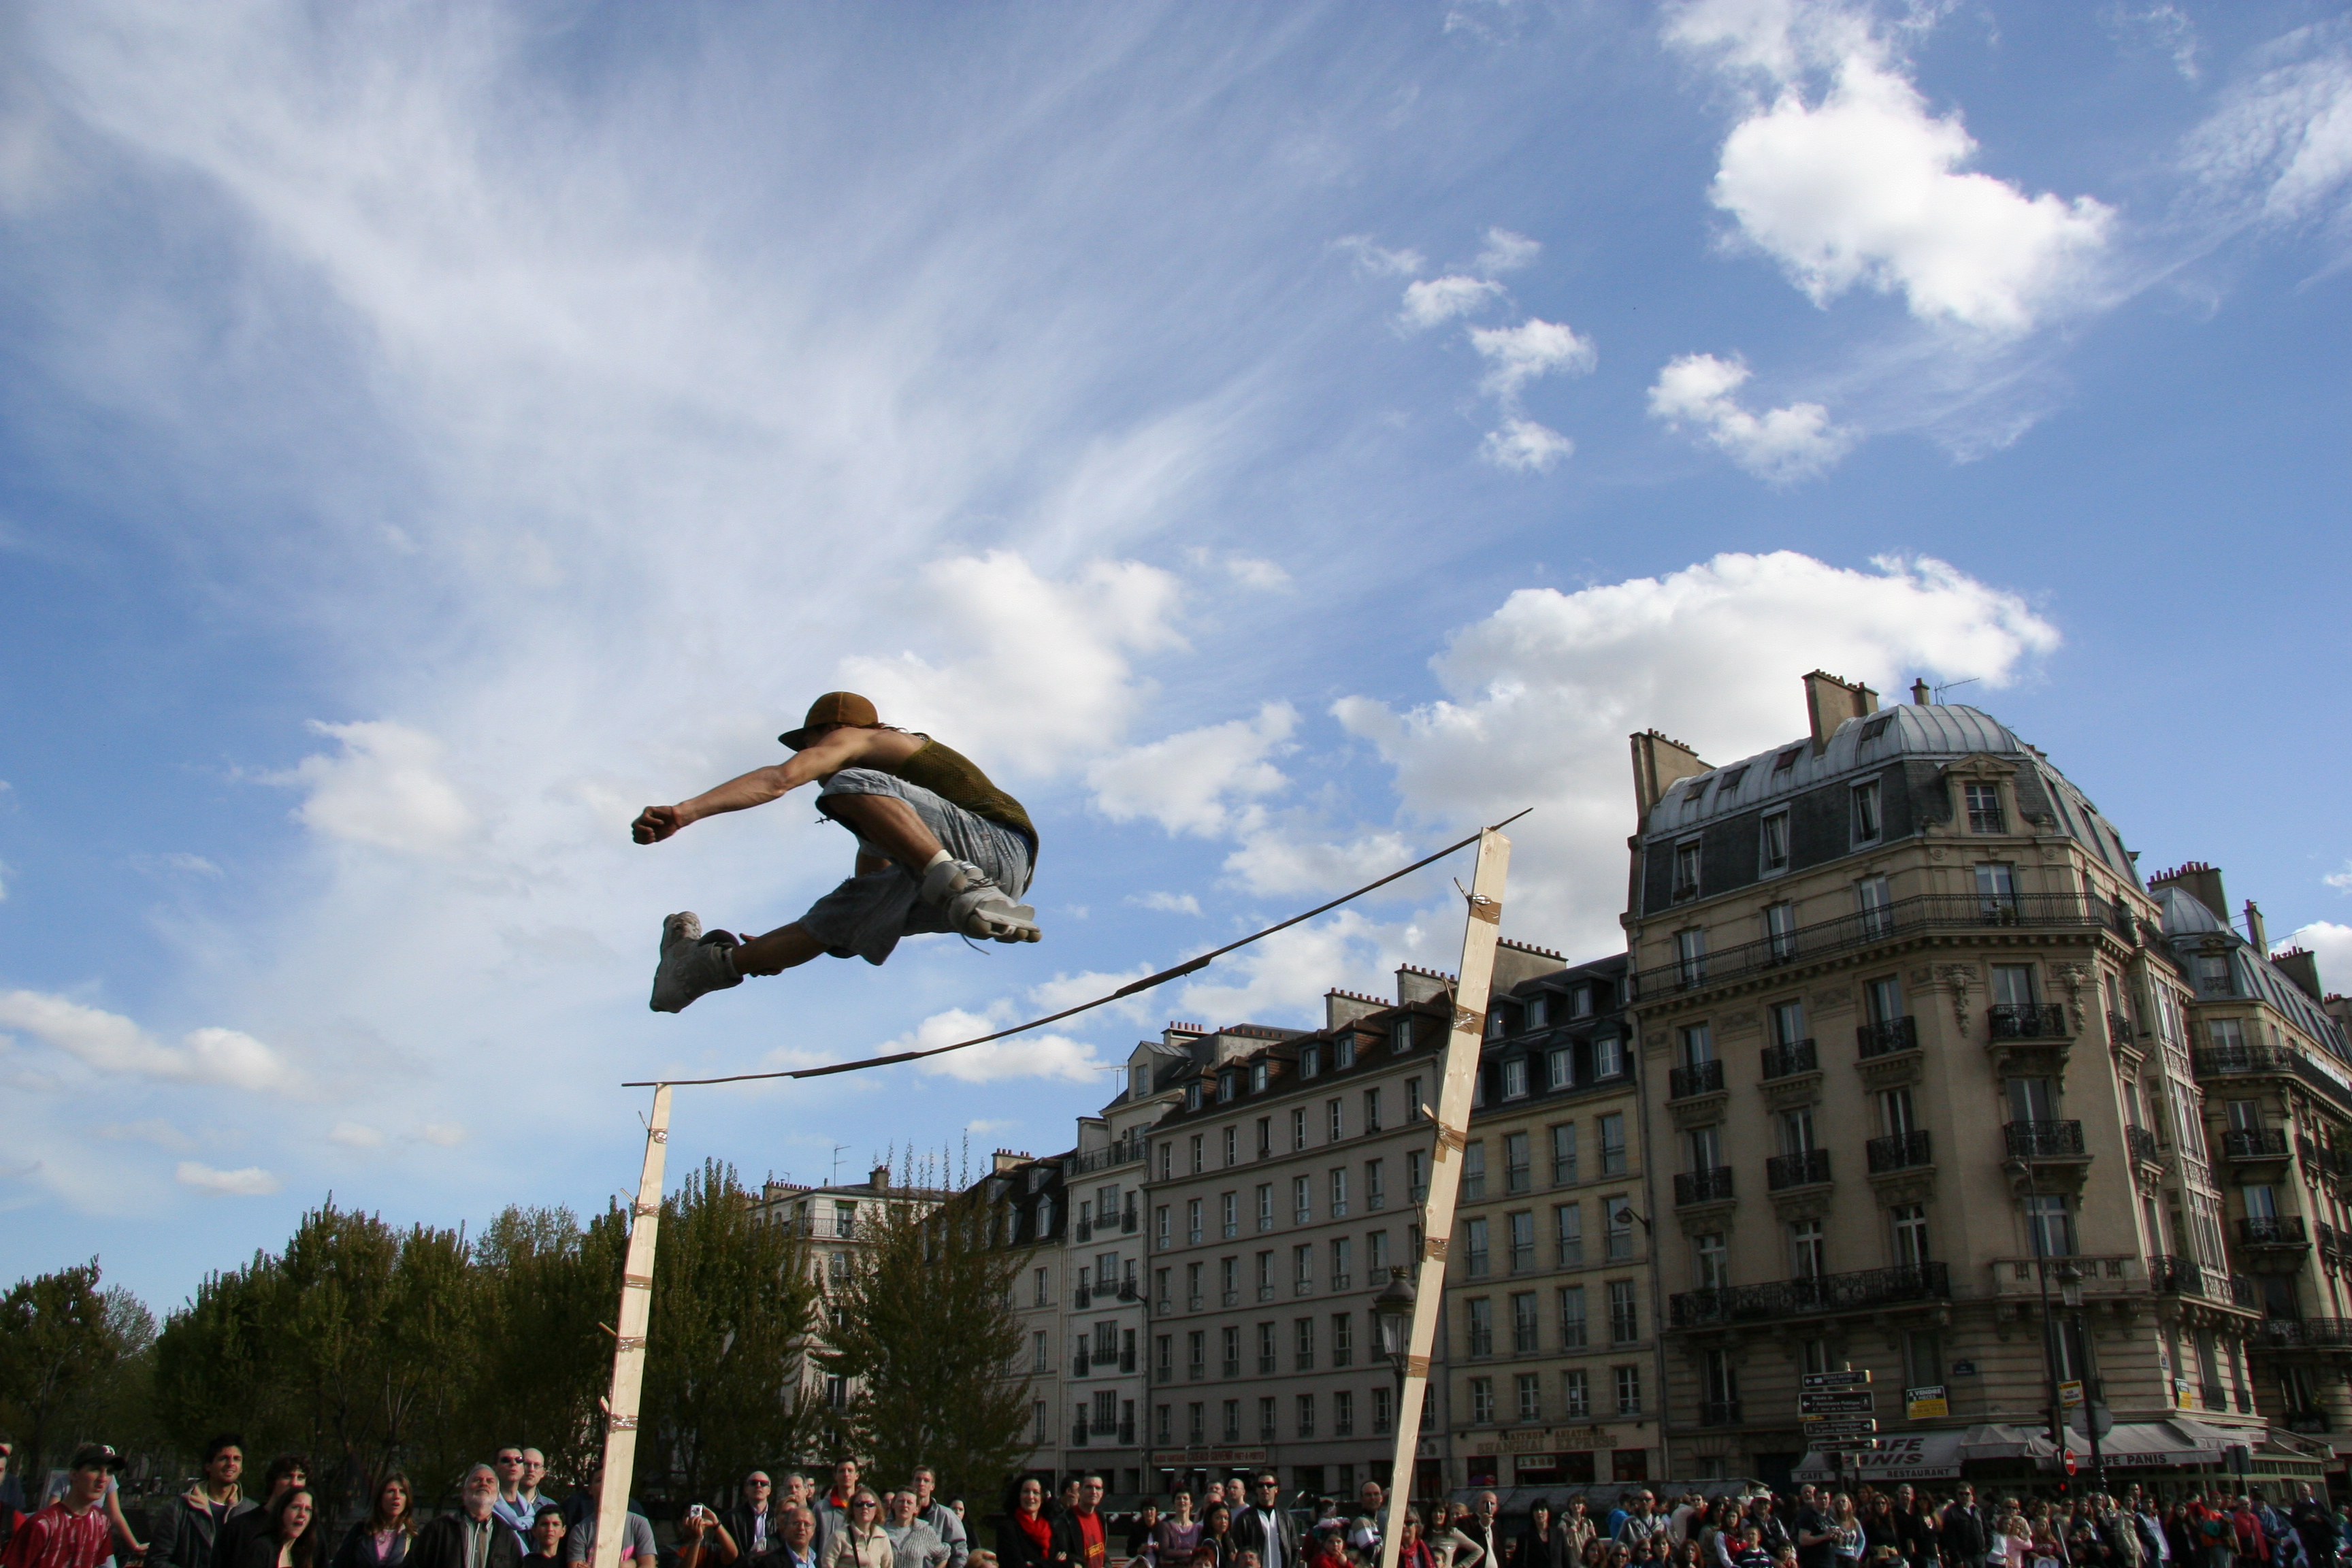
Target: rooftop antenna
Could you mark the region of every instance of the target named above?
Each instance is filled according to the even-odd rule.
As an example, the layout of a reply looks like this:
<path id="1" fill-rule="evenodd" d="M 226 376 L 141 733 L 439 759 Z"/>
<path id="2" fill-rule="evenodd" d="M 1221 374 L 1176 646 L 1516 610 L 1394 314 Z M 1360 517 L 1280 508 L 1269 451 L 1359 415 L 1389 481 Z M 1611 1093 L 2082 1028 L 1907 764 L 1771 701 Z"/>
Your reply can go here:
<path id="1" fill-rule="evenodd" d="M 840 1154 L 851 1145 L 834 1145 L 832 1152 L 832 1165 L 828 1186 L 838 1186 L 838 1167 Z"/>
<path id="2" fill-rule="evenodd" d="M 1935 686 L 1932 689 L 1933 695 L 1939 704 L 1945 692 L 1965 685 L 1976 683 L 1983 678 L 1969 678 L 1965 679 Z"/>

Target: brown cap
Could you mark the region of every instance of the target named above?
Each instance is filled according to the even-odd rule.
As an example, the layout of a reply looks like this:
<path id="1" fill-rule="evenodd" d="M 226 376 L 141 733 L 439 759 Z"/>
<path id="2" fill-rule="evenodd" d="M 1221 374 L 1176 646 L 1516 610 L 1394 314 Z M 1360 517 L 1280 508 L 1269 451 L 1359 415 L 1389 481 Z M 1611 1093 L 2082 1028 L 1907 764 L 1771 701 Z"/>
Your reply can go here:
<path id="1" fill-rule="evenodd" d="M 878 714 L 873 703 L 867 699 L 853 692 L 835 691 L 821 695 L 811 706 L 801 727 L 780 735 L 780 742 L 795 751 L 803 750 L 814 738 L 809 731 L 822 725 L 845 725 L 856 727 L 872 727 L 878 723 Z"/>

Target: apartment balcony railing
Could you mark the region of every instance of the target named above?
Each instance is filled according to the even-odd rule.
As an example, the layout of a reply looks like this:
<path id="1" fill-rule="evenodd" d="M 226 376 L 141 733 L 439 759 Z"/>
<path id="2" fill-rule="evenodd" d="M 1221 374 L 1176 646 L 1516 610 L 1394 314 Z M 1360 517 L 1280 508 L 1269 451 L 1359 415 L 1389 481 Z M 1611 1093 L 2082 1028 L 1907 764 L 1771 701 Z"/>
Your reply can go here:
<path id="1" fill-rule="evenodd" d="M 1081 1215 L 1076 1223 L 1076 1239 L 1081 1242 L 1091 1241 L 1093 1234 L 1093 1223 L 1090 1216 Z"/>
<path id="2" fill-rule="evenodd" d="M 1225 1359 L 1222 1365 L 1223 1375 L 1228 1379 L 1238 1378 L 1242 1373 L 1242 1363 L 1238 1358 Z"/>
<path id="3" fill-rule="evenodd" d="M 1767 1162 L 1768 1190 L 1778 1191 L 1798 1186 L 1828 1183 L 1832 1179 L 1830 1152 L 1824 1149 L 1814 1149 L 1769 1157 Z"/>
<path id="4" fill-rule="evenodd" d="M 2313 1348 L 2334 1349 L 2352 1346 L 2352 1320 L 2332 1317 L 2297 1319 L 2266 1318 L 2251 1343 L 2256 1348 Z"/>
<path id="5" fill-rule="evenodd" d="M 1090 1429 L 1087 1422 L 1083 1417 L 1073 1424 L 1071 1440 L 1073 1447 L 1087 1447 L 1090 1441 Z"/>
<path id="6" fill-rule="evenodd" d="M 1732 1199 L 1734 1195 L 1734 1173 L 1730 1166 L 1718 1166 L 1690 1173 L 1677 1173 L 1675 1178 L 1675 1202 L 1680 1206 Z"/>
<path id="7" fill-rule="evenodd" d="M 2283 1424 L 2288 1430 L 2301 1434 L 2326 1434 L 2332 1431 L 2331 1419 L 2325 1410 L 2316 1408 L 2305 1410 L 2289 1410 L 2284 1418 Z"/>
<path id="8" fill-rule="evenodd" d="M 1675 1329 L 1707 1327 L 1950 1299 L 1948 1265 L 1933 1263 L 1796 1279 L 1758 1285 L 1724 1287 L 1676 1294 L 1669 1297 L 1669 1323 Z"/>
<path id="9" fill-rule="evenodd" d="M 1117 1299 L 1121 1301 L 1132 1302 L 1141 1300 L 1141 1290 L 1137 1281 L 1131 1278 L 1121 1281 L 1117 1293 Z"/>
<path id="10" fill-rule="evenodd" d="M 1818 1058 L 1815 1042 L 1811 1038 L 1764 1048 L 1760 1054 L 1761 1077 L 1768 1081 L 1818 1070 Z"/>
<path id="11" fill-rule="evenodd" d="M 2301 1247 L 2308 1245 L 2304 1219 L 2298 1215 L 2246 1216 L 2239 1221 L 2241 1244 L 2250 1247 Z"/>
<path id="12" fill-rule="evenodd" d="M 1277 1369 L 1277 1360 L 1272 1353 L 1259 1355 L 1256 1363 L 1258 1374 L 1262 1376 L 1276 1374 Z"/>
<path id="13" fill-rule="evenodd" d="M 1860 1026 L 1857 1029 L 1858 1056 L 1864 1059 L 1917 1048 L 1918 1043 L 1916 1019 L 1908 1016 Z"/>
<path id="14" fill-rule="evenodd" d="M 1073 1305 L 1075 1309 L 1085 1310 L 1090 1306 L 1093 1293 L 1091 1285 L 1081 1280 L 1075 1288 L 1073 1293 Z"/>
<path id="15" fill-rule="evenodd" d="M 2169 1255 L 2150 1257 L 2147 1266 L 2151 1289 L 2160 1294 L 2191 1294 L 2248 1309 L 2259 1308 L 2260 1290 L 2251 1278 L 2204 1267 L 2189 1258 Z"/>
<path id="16" fill-rule="evenodd" d="M 1991 1039 L 2038 1039 L 2064 1037 L 2069 1035 L 2063 1005 L 2053 1004 L 1997 1004 L 1988 1007 L 1988 1022 Z"/>
<path id="17" fill-rule="evenodd" d="M 1118 1444 L 1121 1447 L 1134 1447 L 1136 1443 L 1136 1427 L 1132 1421 L 1123 1421 L 1118 1430 Z"/>
<path id="18" fill-rule="evenodd" d="M 2040 1121 L 2013 1121 L 2004 1125 L 2007 1150 L 2010 1156 L 2032 1159 L 2061 1159 L 2086 1157 L 2081 1121 L 2043 1120 Z"/>
<path id="19" fill-rule="evenodd" d="M 1873 1173 L 1892 1172 L 1933 1164 L 1929 1132 L 1924 1129 L 1871 1139 L 1866 1145 L 1867 1169 Z"/>
<path id="20" fill-rule="evenodd" d="M 2192 1068 L 2199 1077 L 2262 1074 L 2297 1075 L 2303 1065 L 2299 1053 L 2282 1047 L 2254 1044 L 2212 1047 L 2192 1052 Z"/>
<path id="21" fill-rule="evenodd" d="M 1118 1361 L 1118 1371 L 1124 1374 L 1130 1374 L 1136 1372 L 1138 1364 L 1137 1352 L 1131 1349 L 1122 1351 Z"/>
<path id="22" fill-rule="evenodd" d="M 1188 1364 L 1188 1381 L 1197 1382 L 1206 1380 L 1206 1367 L 1204 1363 L 1193 1362 Z"/>
<path id="23" fill-rule="evenodd" d="M 2222 1152 L 2226 1159 L 2246 1161 L 2274 1161 L 2286 1159 L 2289 1148 L 2288 1135 L 2283 1128 L 2230 1128 L 2222 1135 Z"/>
<path id="24" fill-rule="evenodd" d="M 1066 1163 L 1066 1175 L 1076 1175 L 1140 1161 L 1145 1158 L 1145 1143 L 1142 1138 L 1130 1138 L 1117 1142 L 1106 1148 L 1071 1156 Z"/>
<path id="25" fill-rule="evenodd" d="M 1276 1441 L 1277 1436 L 1276 1427 L 1271 1424 L 1262 1424 L 1258 1429 L 1260 1441 L 1269 1443 Z"/>
<path id="26" fill-rule="evenodd" d="M 2128 1151 L 2134 1159 L 2152 1163 L 2161 1163 L 2162 1158 L 2160 1141 L 2150 1129 L 2136 1125 L 2127 1125 L 2125 1130 Z"/>
<path id="27" fill-rule="evenodd" d="M 1679 1100 L 1724 1091 L 1725 1084 L 1724 1066 L 1719 1058 L 1673 1068 L 1669 1073 L 1669 1100 Z"/>
<path id="28" fill-rule="evenodd" d="M 2130 1041 L 2136 1035 L 2129 1019 L 2124 1015 L 2111 1011 L 2105 1016 L 2110 1038 L 2116 1041 Z"/>
<path id="29" fill-rule="evenodd" d="M 2001 926 L 2078 928 L 2106 926 L 2113 916 L 2110 908 L 2080 894 L 2026 895 L 2005 900 L 1990 900 L 1966 894 L 1931 894 L 1916 896 L 1803 928 L 1640 971 L 1631 977 L 1634 999 L 1650 999 L 1893 939 L 1931 931 Z"/>
<path id="30" fill-rule="evenodd" d="M 1256 1298 L 1259 1302 L 1271 1302 L 1276 1299 L 1276 1289 L 1272 1283 L 1261 1283 L 1256 1289 Z"/>
<path id="31" fill-rule="evenodd" d="M 2225 999 L 2236 996 L 2239 993 L 2233 974 L 2225 973 L 2219 975 L 2201 975 L 2195 980 L 2195 987 L 2200 999 Z"/>
<path id="32" fill-rule="evenodd" d="M 1188 1299 L 1188 1311 L 1198 1311 L 1203 1309 L 1205 1302 L 1204 1295 L 1196 1292 L 1190 1295 Z"/>
<path id="33" fill-rule="evenodd" d="M 1241 1295 L 1238 1289 L 1228 1289 L 1221 1292 L 1221 1302 L 1223 1306 L 1233 1307 L 1240 1304 Z"/>
<path id="34" fill-rule="evenodd" d="M 1738 1399 L 1704 1401 L 1699 1405 L 1698 1426 L 1710 1427 L 1739 1425 L 1743 1418 L 1741 1403 Z"/>
<path id="35" fill-rule="evenodd" d="M 1072 1354 L 1071 1370 L 1073 1377 L 1085 1377 L 1090 1375 L 1091 1363 L 1087 1344 L 1082 1341 Z"/>
<path id="36" fill-rule="evenodd" d="M 1123 1213 L 1120 1223 L 1120 1228 L 1123 1235 L 1133 1235 L 1138 1231 L 1139 1224 L 1139 1215 L 1137 1210 L 1131 1208 Z"/>

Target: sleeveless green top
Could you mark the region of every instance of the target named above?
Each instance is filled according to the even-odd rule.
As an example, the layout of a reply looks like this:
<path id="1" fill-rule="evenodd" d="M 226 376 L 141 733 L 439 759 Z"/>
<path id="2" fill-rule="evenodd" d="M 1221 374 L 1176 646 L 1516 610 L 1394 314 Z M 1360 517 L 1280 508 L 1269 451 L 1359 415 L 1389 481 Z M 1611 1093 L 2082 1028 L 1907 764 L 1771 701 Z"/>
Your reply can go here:
<path id="1" fill-rule="evenodd" d="M 910 784 L 922 787 L 972 814 L 1019 833 L 1029 843 L 1034 865 L 1038 847 L 1037 832 L 1019 802 L 995 786 L 977 765 L 952 749 L 925 735 L 924 744 L 896 767 L 881 769 Z"/>

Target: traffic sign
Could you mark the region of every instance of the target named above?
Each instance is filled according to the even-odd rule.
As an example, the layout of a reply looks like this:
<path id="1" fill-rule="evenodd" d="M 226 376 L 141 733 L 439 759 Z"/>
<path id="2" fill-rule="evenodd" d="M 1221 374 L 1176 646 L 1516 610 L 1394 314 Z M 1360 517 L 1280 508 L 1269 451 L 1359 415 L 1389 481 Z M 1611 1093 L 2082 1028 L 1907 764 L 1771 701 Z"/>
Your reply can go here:
<path id="1" fill-rule="evenodd" d="M 2076 1474 L 2077 1468 L 2076 1458 L 2070 1447 L 2063 1453 L 2063 1467 L 2065 1474 L 2071 1477 Z"/>
<path id="2" fill-rule="evenodd" d="M 1872 1373 L 1867 1369 L 1803 1373 L 1801 1377 L 1801 1388 L 1808 1390 L 1844 1389 L 1868 1385 L 1872 1380 Z"/>
<path id="3" fill-rule="evenodd" d="M 2057 1385 L 2061 1405 L 2070 1409 L 2080 1407 L 2084 1402 L 2084 1385 L 2080 1380 L 2061 1381 Z"/>
<path id="4" fill-rule="evenodd" d="M 1805 1416 L 1869 1415 L 1874 1411 L 1874 1397 L 1868 1389 L 1860 1390 L 1801 1392 L 1800 1395 L 1800 1415 Z"/>
<path id="5" fill-rule="evenodd" d="M 1839 1416 L 1812 1418 L 1804 1423 L 1802 1432 L 1808 1441 L 1817 1441 L 1829 1438 L 1870 1436 L 1877 1431 L 1877 1422 L 1872 1417 Z"/>

